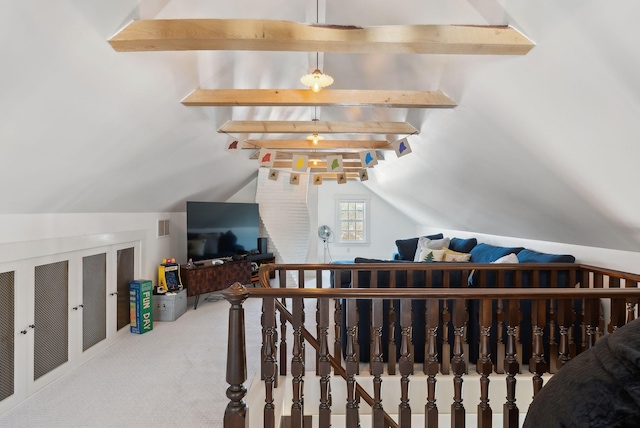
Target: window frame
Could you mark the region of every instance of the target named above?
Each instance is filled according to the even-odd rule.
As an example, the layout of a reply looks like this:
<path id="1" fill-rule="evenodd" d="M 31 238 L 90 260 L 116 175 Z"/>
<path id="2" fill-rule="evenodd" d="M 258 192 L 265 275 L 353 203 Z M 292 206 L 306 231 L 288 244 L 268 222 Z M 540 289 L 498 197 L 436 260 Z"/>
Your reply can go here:
<path id="1" fill-rule="evenodd" d="M 335 210 L 336 222 L 335 243 L 339 245 L 349 246 L 354 245 L 368 245 L 370 242 L 370 232 L 369 234 L 371 220 L 370 215 L 370 197 L 367 195 L 337 195 L 335 198 Z M 363 240 L 350 240 L 342 238 L 342 231 L 341 208 L 343 203 L 364 203 L 363 211 L 362 228 L 363 236 Z"/>

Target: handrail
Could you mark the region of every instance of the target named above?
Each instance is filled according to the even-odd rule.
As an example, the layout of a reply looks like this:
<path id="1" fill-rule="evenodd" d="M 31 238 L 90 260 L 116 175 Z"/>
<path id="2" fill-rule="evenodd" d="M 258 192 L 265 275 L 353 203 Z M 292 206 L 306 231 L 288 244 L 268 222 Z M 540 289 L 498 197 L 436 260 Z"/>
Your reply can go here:
<path id="1" fill-rule="evenodd" d="M 458 289 L 454 288 L 444 289 L 422 288 L 418 289 L 392 288 L 323 289 L 311 288 L 256 288 L 247 290 L 249 297 L 296 298 L 328 298 L 351 299 L 423 299 L 427 298 L 442 299 L 509 299 L 522 300 L 534 298 L 554 299 L 589 298 L 589 299 L 634 297 L 640 296 L 640 288 L 597 288 L 593 289 L 579 288 L 534 288 L 526 289 L 482 288 Z"/>

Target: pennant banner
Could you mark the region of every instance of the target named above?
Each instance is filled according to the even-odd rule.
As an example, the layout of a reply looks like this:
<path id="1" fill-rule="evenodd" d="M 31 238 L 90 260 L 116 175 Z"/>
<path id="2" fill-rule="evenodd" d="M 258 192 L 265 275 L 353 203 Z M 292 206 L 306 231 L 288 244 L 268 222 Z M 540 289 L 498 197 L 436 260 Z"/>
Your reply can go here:
<path id="1" fill-rule="evenodd" d="M 260 165 L 264 167 L 269 167 L 269 168 L 273 167 L 276 156 L 276 152 L 272 150 L 266 149 L 261 149 L 260 152 L 259 157 Z"/>
<path id="2" fill-rule="evenodd" d="M 392 143 L 397 156 L 401 157 L 412 152 L 412 151 L 407 138 L 403 138 L 403 139 L 396 141 Z"/>
<path id="3" fill-rule="evenodd" d="M 293 157 L 292 170 L 302 172 L 307 172 L 308 168 L 308 156 L 304 155 L 297 155 Z"/>
<path id="4" fill-rule="evenodd" d="M 271 180 L 277 181 L 279 173 L 279 171 L 274 169 L 270 169 L 268 177 L 270 181 Z"/>
<path id="5" fill-rule="evenodd" d="M 337 174 L 337 180 L 338 184 L 343 184 L 347 183 L 347 178 L 346 173 L 342 173 L 342 172 Z"/>
<path id="6" fill-rule="evenodd" d="M 323 177 L 320 175 L 314 175 L 313 182 L 314 185 L 321 185 L 323 181 Z"/>
<path id="7" fill-rule="evenodd" d="M 327 167 L 327 171 L 332 172 L 342 172 L 343 170 L 343 159 L 341 155 L 328 155 L 326 158 Z"/>
<path id="8" fill-rule="evenodd" d="M 367 181 L 368 179 L 368 171 L 365 169 L 361 169 L 359 173 L 360 181 Z"/>
<path id="9" fill-rule="evenodd" d="M 240 145 L 239 140 L 231 137 L 229 137 L 227 143 L 226 150 L 229 151 L 237 151 L 240 147 L 239 148 Z"/>
<path id="10" fill-rule="evenodd" d="M 291 173 L 290 180 L 290 184 L 294 185 L 298 185 L 300 181 L 300 174 L 298 173 Z"/>
<path id="11" fill-rule="evenodd" d="M 362 166 L 365 168 L 372 167 L 377 164 L 377 155 L 375 151 L 374 150 L 370 150 L 365 152 L 360 152 L 360 157 Z"/>

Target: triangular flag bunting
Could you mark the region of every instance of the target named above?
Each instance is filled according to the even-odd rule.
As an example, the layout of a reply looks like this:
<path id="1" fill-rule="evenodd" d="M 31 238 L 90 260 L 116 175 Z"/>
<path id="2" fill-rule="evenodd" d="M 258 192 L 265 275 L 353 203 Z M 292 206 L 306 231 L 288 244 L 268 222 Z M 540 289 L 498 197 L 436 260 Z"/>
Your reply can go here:
<path id="1" fill-rule="evenodd" d="M 297 185 L 299 184 L 300 178 L 300 174 L 296 173 L 291 173 L 290 180 L 290 184 Z"/>
<path id="2" fill-rule="evenodd" d="M 329 155 L 326 157 L 327 171 L 332 172 L 342 172 L 343 170 L 343 159 L 341 155 Z"/>
<path id="3" fill-rule="evenodd" d="M 304 155 L 298 155 L 293 157 L 292 170 L 302 172 L 306 172 L 308 168 L 308 156 Z"/>
<path id="4" fill-rule="evenodd" d="M 270 181 L 271 180 L 277 181 L 279 173 L 279 171 L 274 169 L 270 169 L 268 177 Z"/>
<path id="5" fill-rule="evenodd" d="M 323 177 L 322 176 L 318 174 L 319 175 L 314 175 L 313 184 L 316 185 L 321 185 L 323 181 Z"/>
<path id="6" fill-rule="evenodd" d="M 276 152 L 272 150 L 264 149 L 260 149 L 259 159 L 261 166 L 272 168 L 276 157 Z"/>
<path id="7" fill-rule="evenodd" d="M 370 151 L 360 152 L 360 157 L 362 166 L 366 168 L 371 167 L 378 164 L 377 163 L 377 156 L 375 151 L 373 150 L 368 150 Z"/>
<path id="8" fill-rule="evenodd" d="M 338 173 L 337 176 L 337 180 L 338 184 L 345 184 L 347 181 L 346 173 Z"/>
<path id="9" fill-rule="evenodd" d="M 407 138 L 403 138 L 403 139 L 396 141 L 392 143 L 397 156 L 401 157 L 412 152 L 412 151 Z"/>
<path id="10" fill-rule="evenodd" d="M 359 173 L 360 181 L 367 181 L 368 179 L 368 174 L 367 169 L 361 169 Z"/>

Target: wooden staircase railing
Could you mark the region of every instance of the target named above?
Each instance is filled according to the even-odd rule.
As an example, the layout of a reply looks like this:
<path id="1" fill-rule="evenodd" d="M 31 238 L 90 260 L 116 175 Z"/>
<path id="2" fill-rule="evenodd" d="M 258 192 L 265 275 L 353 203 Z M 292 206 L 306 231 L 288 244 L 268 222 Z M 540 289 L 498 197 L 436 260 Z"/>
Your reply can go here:
<path id="1" fill-rule="evenodd" d="M 637 287 L 640 276 L 591 266 L 570 264 L 528 265 L 464 265 L 465 272 L 480 271 L 479 280 L 483 288 L 393 288 L 379 288 L 373 285 L 378 272 L 405 271 L 408 278 L 437 270 L 445 272 L 461 271 L 461 266 L 422 263 L 404 264 L 303 265 L 263 265 L 260 271 L 262 288 L 246 288 L 237 282 L 222 293 L 230 303 L 227 373 L 229 403 L 224 418 L 225 428 L 245 427 L 246 421 L 246 349 L 244 341 L 244 317 L 242 305 L 247 298 L 263 298 L 263 352 L 262 377 L 265 385 L 264 426 L 276 428 L 273 389 L 277 386 L 278 358 L 280 354 L 280 374 L 286 374 L 286 341 L 280 341 L 279 348 L 275 311 L 279 310 L 282 324 L 292 324 L 293 334 L 291 369 L 293 396 L 289 426 L 303 428 L 305 418 L 304 403 L 304 341 L 315 349 L 320 388 L 318 408 L 319 427 L 330 426 L 333 399 L 329 390 L 330 371 L 346 380 L 345 416 L 347 427 L 359 426 L 359 405 L 360 399 L 372 407 L 373 427 L 408 427 L 412 425 L 408 389 L 414 369 L 411 303 L 418 300 L 425 302 L 425 357 L 422 368 L 427 377 L 424 410 L 426 427 L 438 427 L 438 409 L 435 402 L 437 376 L 446 364 L 453 375 L 454 397 L 451 406 L 452 427 L 464 427 L 466 411 L 462 399 L 464 377 L 468 370 L 465 339 L 467 319 L 466 302 L 473 300 L 479 303 L 476 371 L 480 376 L 479 402 L 477 406 L 478 427 L 491 427 L 493 412 L 489 404 L 489 386 L 492 373 L 505 372 L 507 395 L 502 410 L 505 427 L 517 427 L 519 422 L 519 410 L 516 404 L 516 378 L 522 368 L 519 338 L 520 301 L 531 301 L 532 342 L 529 369 L 533 374 L 533 390 L 536 394 L 543 385 L 542 376 L 551 370 L 558 370 L 577 353 L 593 345 L 598 337 L 604 334 L 600 299 L 609 299 L 611 312 L 609 332 L 634 319 L 640 291 Z M 401 334 L 400 359 L 389 358 L 387 374 L 393 374 L 397 365 L 401 386 L 396 423 L 383 408 L 381 401 L 381 377 L 384 372 L 382 353 L 383 304 L 385 300 L 399 300 L 398 317 L 389 317 L 389 322 L 399 322 Z M 371 300 L 371 358 L 369 369 L 373 379 L 373 397 L 358 383 L 359 359 L 356 338 L 358 326 L 356 299 Z M 373 272 L 370 288 L 339 289 L 338 279 L 342 270 L 350 271 L 353 279 L 361 269 Z M 317 339 L 303 325 L 303 299 L 317 299 Z M 289 271 L 298 271 L 298 281 L 303 282 L 306 273 L 316 273 L 316 288 L 285 288 L 283 279 Z M 521 272 L 527 269 L 532 272 L 535 281 L 543 271 L 550 275 L 550 288 L 522 288 Z M 451 357 L 438 354 L 437 331 L 449 322 L 452 326 L 453 338 L 442 338 L 451 341 Z M 334 355 L 329 352 L 329 317 L 330 299 L 335 299 L 336 335 Z M 491 355 L 492 324 L 496 320 L 505 326 L 494 335 L 498 340 L 498 356 Z M 323 288 L 322 272 L 334 271 L 334 288 Z M 271 288 L 269 278 L 272 271 L 279 272 L 281 288 Z M 504 288 L 505 272 L 514 273 L 515 288 Z M 568 272 L 566 286 L 559 289 L 557 272 Z M 583 333 L 581 344 L 572 341 L 576 324 Z M 486 274 L 489 270 L 497 273 L 495 283 L 489 285 Z M 346 329 L 346 343 L 340 344 L 341 328 Z M 576 301 L 582 302 L 578 312 L 574 314 Z M 281 325 L 281 335 L 285 336 L 287 328 Z M 344 351 L 345 366 L 341 366 L 341 355 Z M 543 336 L 550 336 L 549 343 L 543 343 Z M 292 312 L 284 304 L 290 299 Z M 342 326 L 342 310 L 347 324 Z M 551 356 L 545 355 L 545 346 Z"/>

